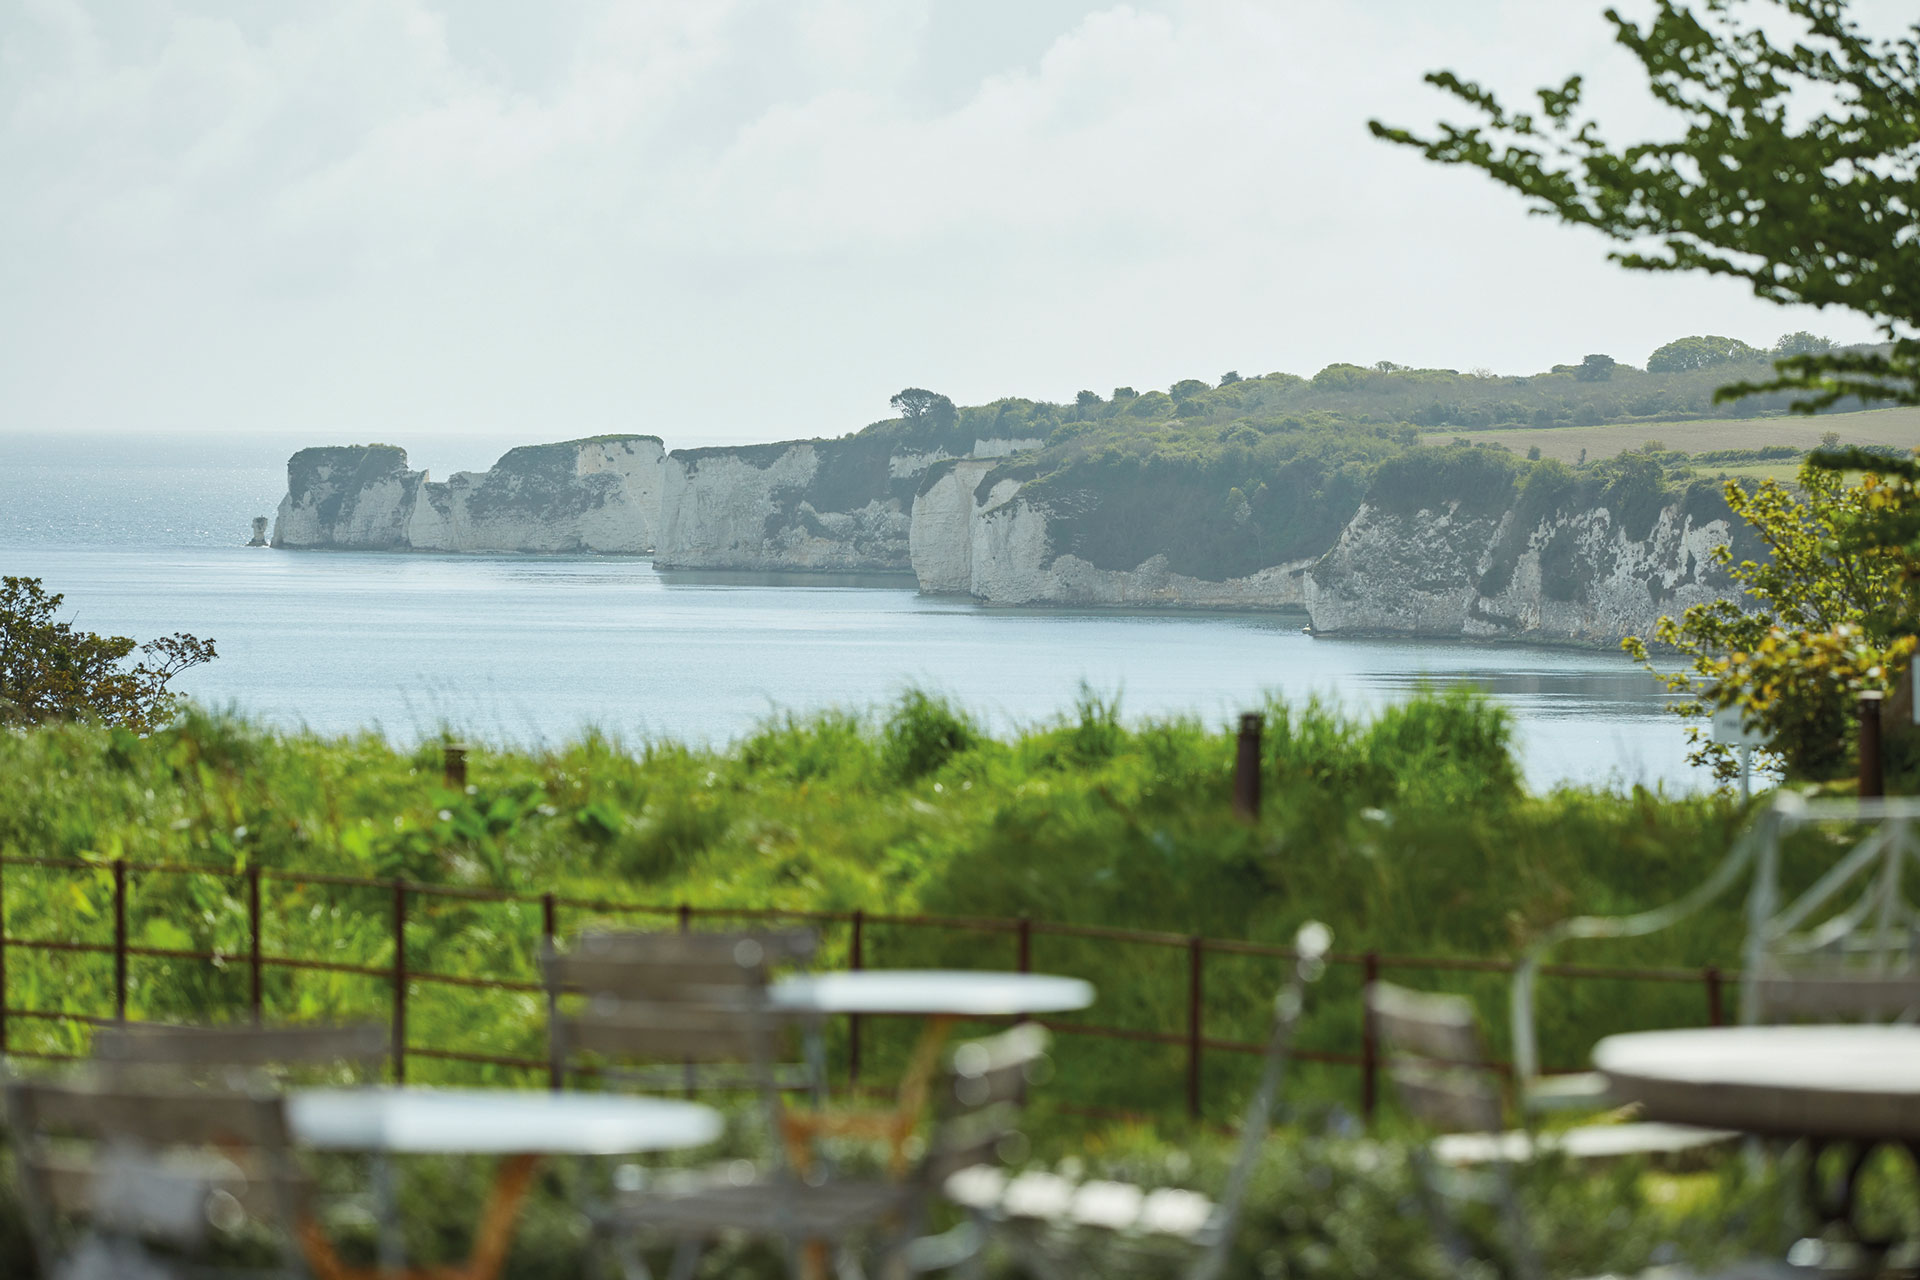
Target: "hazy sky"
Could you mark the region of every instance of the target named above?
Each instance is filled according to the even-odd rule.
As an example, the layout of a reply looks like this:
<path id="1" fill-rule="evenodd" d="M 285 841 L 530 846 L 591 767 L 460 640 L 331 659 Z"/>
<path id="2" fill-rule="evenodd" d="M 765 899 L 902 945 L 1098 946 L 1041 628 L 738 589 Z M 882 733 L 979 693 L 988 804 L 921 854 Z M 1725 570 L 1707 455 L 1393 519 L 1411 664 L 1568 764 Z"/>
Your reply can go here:
<path id="1" fill-rule="evenodd" d="M 1636 363 L 1667 338 L 1705 331 L 1763 342 L 1802 326 L 1852 341 L 1872 336 L 1858 319 L 1772 308 L 1732 283 L 1629 275 L 1606 263 L 1601 240 L 1525 214 L 1518 200 L 1471 173 L 1440 170 L 1366 135 L 1369 115 L 1425 126 L 1449 108 L 1419 75 L 1448 66 L 1514 92 L 1586 70 L 1617 137 L 1653 123 L 1631 65 L 1609 45 L 1599 0 L 1137 0 L 147 0 L 0 0 L 0 431 L 258 431 L 406 443 L 456 431 L 539 440 L 611 430 L 655 431 L 672 446 L 841 433 L 887 415 L 887 396 L 912 383 L 973 403 L 1007 393 L 1064 400 L 1078 390 L 1374 360 L 1528 373 L 1599 350 Z M 1904 3 L 1859 5 L 1885 31 Z"/>

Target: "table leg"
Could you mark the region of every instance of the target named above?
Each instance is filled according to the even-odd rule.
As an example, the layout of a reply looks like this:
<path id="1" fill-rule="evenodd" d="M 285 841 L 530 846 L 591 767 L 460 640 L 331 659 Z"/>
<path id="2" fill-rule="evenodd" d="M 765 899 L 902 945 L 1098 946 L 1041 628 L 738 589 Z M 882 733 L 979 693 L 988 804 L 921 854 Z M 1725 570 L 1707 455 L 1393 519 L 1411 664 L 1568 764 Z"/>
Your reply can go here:
<path id="1" fill-rule="evenodd" d="M 458 1273 L 465 1280 L 495 1280 L 504 1266 L 517 1230 L 518 1222 L 539 1157 L 533 1154 L 517 1154 L 504 1159 L 498 1169 L 468 1260 Z"/>

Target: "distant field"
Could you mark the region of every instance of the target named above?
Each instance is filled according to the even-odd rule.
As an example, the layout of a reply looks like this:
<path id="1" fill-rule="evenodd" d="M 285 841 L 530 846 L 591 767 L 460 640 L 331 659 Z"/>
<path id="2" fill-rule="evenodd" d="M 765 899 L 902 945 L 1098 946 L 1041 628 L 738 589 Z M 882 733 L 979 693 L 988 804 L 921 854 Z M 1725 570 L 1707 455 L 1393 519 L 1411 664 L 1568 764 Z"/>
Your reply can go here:
<path id="1" fill-rule="evenodd" d="M 1521 455 L 1537 445 L 1543 457 L 1575 462 L 1584 451 L 1588 459 L 1606 458 L 1652 441 L 1691 452 L 1785 445 L 1804 449 L 1818 446 L 1824 433 L 1836 432 L 1844 444 L 1889 445 L 1904 449 L 1920 447 L 1920 408 L 1894 408 L 1814 417 L 1787 416 L 1753 419 L 1719 419 L 1680 421 L 1654 421 L 1586 426 L 1436 431 L 1424 434 L 1424 443 L 1443 444 L 1456 438 L 1504 445 Z M 1791 476 L 1796 468 L 1790 463 L 1783 466 L 1728 467 L 1729 472 Z"/>

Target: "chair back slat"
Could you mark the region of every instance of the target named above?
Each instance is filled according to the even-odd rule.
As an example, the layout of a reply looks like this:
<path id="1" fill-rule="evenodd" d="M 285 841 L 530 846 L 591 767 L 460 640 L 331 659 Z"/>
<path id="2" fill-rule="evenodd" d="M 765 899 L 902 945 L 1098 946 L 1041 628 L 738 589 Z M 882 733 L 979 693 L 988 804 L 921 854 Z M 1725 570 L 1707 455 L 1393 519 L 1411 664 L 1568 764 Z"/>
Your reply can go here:
<path id="1" fill-rule="evenodd" d="M 1756 985 L 1757 998 L 1764 1018 L 1818 1018 L 1824 1020 L 1867 1019 L 1907 1019 L 1920 1010 L 1920 975 L 1863 975 L 1769 976 L 1760 978 Z"/>
<path id="2" fill-rule="evenodd" d="M 677 1006 L 624 1005 L 558 1020 L 566 1043 L 573 1051 L 637 1059 L 708 1063 L 742 1062 L 755 1058 L 756 1039 L 750 1013 L 737 1007 L 700 1010 Z"/>
<path id="3" fill-rule="evenodd" d="M 1496 1132 L 1504 1127 L 1503 1098 L 1486 1074 L 1460 1070 L 1433 1069 L 1413 1062 L 1404 1062 L 1391 1069 L 1397 1091 L 1409 1114 L 1435 1129 L 1450 1132 Z"/>
<path id="4" fill-rule="evenodd" d="M 264 1067 L 337 1063 L 378 1064 L 388 1056 L 391 1030 L 385 1025 L 251 1027 L 247 1026 L 189 1026 L 131 1023 L 99 1028 L 93 1038 L 93 1056 L 100 1061 L 124 1064 L 190 1067 Z"/>
<path id="5" fill-rule="evenodd" d="M 1459 996 L 1418 992 L 1389 983 L 1373 982 L 1367 989 L 1366 1000 L 1376 1033 L 1391 1050 L 1436 1061 L 1464 1065 L 1479 1065 L 1484 1059 L 1471 1003 Z"/>
<path id="6" fill-rule="evenodd" d="M 17 1081 L 9 1086 L 17 1113 L 15 1122 L 40 1132 L 99 1140 L 120 1139 L 151 1147 L 178 1146 L 285 1146 L 288 1140 L 284 1110 L 278 1098 L 267 1094 L 242 1095 L 212 1091 L 69 1087 L 42 1082 Z"/>
<path id="7" fill-rule="evenodd" d="M 731 987 L 750 982 L 755 974 L 763 981 L 769 970 L 781 965 L 806 963 L 817 948 L 817 939 L 807 930 L 720 932 L 610 931 L 582 933 L 570 950 L 550 955 L 547 960 L 548 983 L 565 990 L 643 997 L 667 994 L 680 987 Z"/>

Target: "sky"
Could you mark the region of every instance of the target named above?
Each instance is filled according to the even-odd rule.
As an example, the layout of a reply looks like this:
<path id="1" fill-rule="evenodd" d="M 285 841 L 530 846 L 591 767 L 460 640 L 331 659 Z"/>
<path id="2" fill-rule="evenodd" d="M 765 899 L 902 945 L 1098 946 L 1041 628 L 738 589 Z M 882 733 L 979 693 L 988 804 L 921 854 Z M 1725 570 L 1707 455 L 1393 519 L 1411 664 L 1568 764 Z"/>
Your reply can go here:
<path id="1" fill-rule="evenodd" d="M 1420 76 L 1444 66 L 1515 95 L 1581 70 L 1613 137 L 1659 126 L 1631 60 L 1612 47 L 1598 0 L 609 0 L 0 0 L 0 433 L 271 434 L 310 441 L 545 440 L 618 430 L 660 434 L 671 447 L 841 434 L 888 415 L 888 396 L 912 384 L 970 403 L 1283 370 L 1306 374 L 1339 360 L 1530 373 L 1598 351 L 1634 363 L 1677 335 L 1723 333 L 1761 344 L 1801 327 L 1852 342 L 1875 336 L 1859 318 L 1762 304 L 1735 282 L 1629 274 L 1608 263 L 1599 237 L 1526 214 L 1521 201 L 1475 173 L 1438 168 L 1367 135 L 1369 117 L 1421 128 L 1460 114 Z M 1892 31 L 1900 2 L 1856 5 L 1875 29 Z"/>

